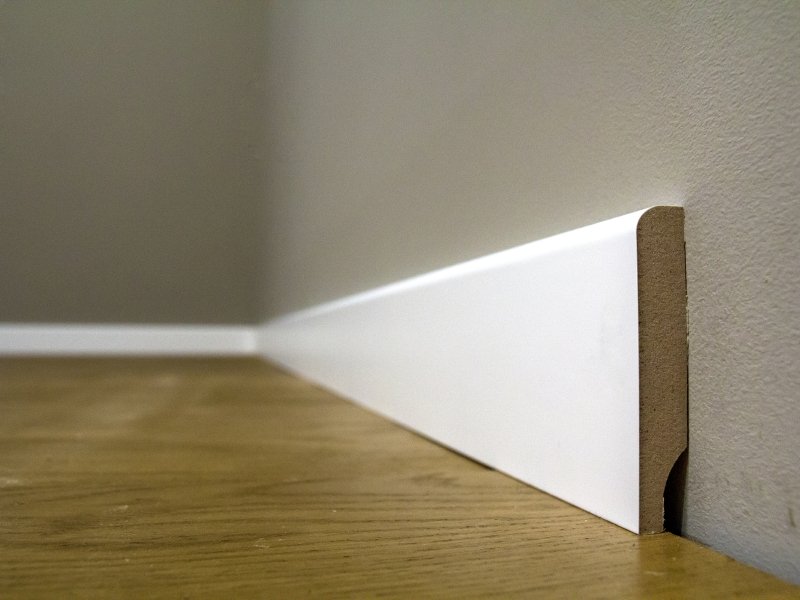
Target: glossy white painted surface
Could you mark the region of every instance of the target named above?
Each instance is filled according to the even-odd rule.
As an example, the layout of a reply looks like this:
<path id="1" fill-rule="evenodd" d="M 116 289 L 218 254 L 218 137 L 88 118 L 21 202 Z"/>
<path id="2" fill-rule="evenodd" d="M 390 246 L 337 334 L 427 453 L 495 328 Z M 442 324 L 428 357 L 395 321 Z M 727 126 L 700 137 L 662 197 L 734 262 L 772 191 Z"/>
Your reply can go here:
<path id="1" fill-rule="evenodd" d="M 124 355 L 161 355 L 165 354 L 196 355 L 218 354 L 233 355 L 253 354 L 255 347 L 254 328 L 234 326 L 157 326 L 111 325 L 34 325 L 0 324 L 0 355 L 84 355 L 88 354 L 105 355 L 109 354 Z"/>
<path id="2" fill-rule="evenodd" d="M 270 359 L 473 458 L 631 530 L 638 531 L 639 462 L 638 321 L 636 231 L 641 211 L 336 301 L 267 323 L 258 333 L 258 350 Z"/>

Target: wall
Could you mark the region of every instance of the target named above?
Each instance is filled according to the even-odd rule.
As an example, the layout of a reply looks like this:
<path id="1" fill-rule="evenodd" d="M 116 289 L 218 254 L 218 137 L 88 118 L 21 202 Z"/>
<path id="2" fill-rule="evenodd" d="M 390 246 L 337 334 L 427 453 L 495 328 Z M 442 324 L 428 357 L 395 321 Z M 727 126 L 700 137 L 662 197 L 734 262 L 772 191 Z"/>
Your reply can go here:
<path id="1" fill-rule="evenodd" d="M 271 316 L 657 203 L 683 203 L 686 210 L 690 331 L 690 447 L 683 523 L 685 534 L 738 558 L 800 583 L 800 302 L 800 168 L 800 4 L 795 2 L 459 2 L 274 2 L 269 10 L 267 126 L 268 137 L 264 315 Z"/>
<path id="2" fill-rule="evenodd" d="M 0 322 L 247 323 L 258 319 L 259 227 L 262 191 L 264 3 L 199 0 L 141 1 L 73 0 L 69 2 L 20 0 L 0 3 L 0 281 Z"/>

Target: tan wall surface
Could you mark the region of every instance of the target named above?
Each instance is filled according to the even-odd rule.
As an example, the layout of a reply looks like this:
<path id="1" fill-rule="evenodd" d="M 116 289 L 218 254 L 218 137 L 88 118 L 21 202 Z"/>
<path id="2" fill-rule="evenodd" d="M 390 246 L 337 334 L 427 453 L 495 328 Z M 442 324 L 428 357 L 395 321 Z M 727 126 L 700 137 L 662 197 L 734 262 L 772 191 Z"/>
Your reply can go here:
<path id="1" fill-rule="evenodd" d="M 268 36 L 268 136 L 265 314 L 272 316 L 657 203 L 682 203 L 686 211 L 690 332 L 690 441 L 684 521 L 685 533 L 736 557 L 800 583 L 800 301 L 800 107 L 800 3 L 794 2 L 426 2 L 272 2 Z"/>
<path id="2" fill-rule="evenodd" d="M 259 228 L 263 149 L 263 3 L 201 0 L 137 1 L 80 0 L 60 1 L 19 0 L 0 3 L 0 317 L 0 322 L 62 322 L 229 323 L 252 322 L 258 319 Z"/>

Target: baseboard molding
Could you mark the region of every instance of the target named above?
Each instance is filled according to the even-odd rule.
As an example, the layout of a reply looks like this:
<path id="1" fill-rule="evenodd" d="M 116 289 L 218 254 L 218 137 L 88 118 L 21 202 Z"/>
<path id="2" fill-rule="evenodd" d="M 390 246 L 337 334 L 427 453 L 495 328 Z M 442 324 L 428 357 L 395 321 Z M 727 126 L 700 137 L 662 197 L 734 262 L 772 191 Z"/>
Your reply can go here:
<path id="1" fill-rule="evenodd" d="M 686 338 L 682 208 L 658 206 L 303 311 L 265 324 L 257 333 L 257 351 L 293 371 L 464 454 L 638 533 L 663 530 L 663 490 L 670 468 L 686 444 Z"/>
<path id="2" fill-rule="evenodd" d="M 244 326 L 101 325 L 13 324 L 0 324 L 0 355 L 231 355 L 246 355 L 255 353 L 255 328 Z"/>

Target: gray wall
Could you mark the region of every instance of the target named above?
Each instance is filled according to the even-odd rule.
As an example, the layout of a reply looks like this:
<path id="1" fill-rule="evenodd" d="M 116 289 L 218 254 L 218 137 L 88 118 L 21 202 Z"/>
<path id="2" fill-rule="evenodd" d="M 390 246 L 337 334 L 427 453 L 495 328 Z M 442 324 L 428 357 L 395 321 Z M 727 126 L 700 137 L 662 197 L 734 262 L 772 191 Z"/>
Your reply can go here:
<path id="1" fill-rule="evenodd" d="M 800 2 L 785 2 L 434 2 L 273 2 L 269 14 L 267 127 L 271 139 L 267 172 L 268 212 L 264 312 L 273 315 L 657 203 L 683 203 L 686 210 L 690 331 L 690 439 L 684 521 L 685 534 L 741 559 L 800 583 L 800 234 Z"/>
<path id="2" fill-rule="evenodd" d="M 255 322 L 259 315 L 259 226 L 265 140 L 263 135 L 264 3 L 193 0 L 150 1 L 146 0 L 13 0 L 0 5 L 0 322 L 115 322 L 230 323 Z"/>

